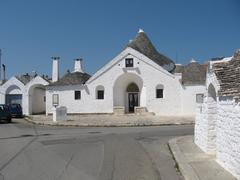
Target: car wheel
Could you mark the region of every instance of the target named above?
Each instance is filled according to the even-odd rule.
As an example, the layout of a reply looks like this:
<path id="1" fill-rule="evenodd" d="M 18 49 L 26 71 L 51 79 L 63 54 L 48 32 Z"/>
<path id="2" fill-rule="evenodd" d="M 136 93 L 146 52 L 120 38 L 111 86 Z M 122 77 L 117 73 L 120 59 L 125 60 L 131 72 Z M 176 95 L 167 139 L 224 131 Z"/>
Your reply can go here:
<path id="1" fill-rule="evenodd" d="M 6 121 L 9 123 L 13 122 L 12 121 L 12 119 L 10 118 Z"/>

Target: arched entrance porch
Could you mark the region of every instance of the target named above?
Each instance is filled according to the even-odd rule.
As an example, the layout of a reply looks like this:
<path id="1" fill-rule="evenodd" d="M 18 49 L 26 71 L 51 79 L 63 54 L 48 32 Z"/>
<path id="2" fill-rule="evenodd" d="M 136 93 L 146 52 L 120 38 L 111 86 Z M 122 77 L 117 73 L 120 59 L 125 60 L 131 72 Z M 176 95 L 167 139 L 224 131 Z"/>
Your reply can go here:
<path id="1" fill-rule="evenodd" d="M 18 104 L 22 105 L 22 91 L 20 87 L 16 85 L 12 85 L 10 86 L 6 89 L 5 100 L 5 104 Z"/>
<path id="2" fill-rule="evenodd" d="M 144 106 L 143 103 L 145 102 L 146 94 L 145 96 L 145 91 L 143 91 L 143 82 L 142 78 L 137 75 L 133 73 L 124 73 L 116 79 L 113 88 L 113 106 L 116 107 L 120 107 L 124 108 L 125 113 L 133 113 L 136 106 Z"/>
<path id="3" fill-rule="evenodd" d="M 46 110 L 46 89 L 44 85 L 40 84 L 36 84 L 36 85 L 31 86 L 28 91 L 28 95 L 29 109 L 29 115 L 40 114 L 45 114 Z"/>
<path id="4" fill-rule="evenodd" d="M 40 114 L 44 114 L 46 111 L 46 86 L 50 83 L 43 78 L 39 76 L 37 76 L 27 84 L 26 89 L 26 115 Z"/>

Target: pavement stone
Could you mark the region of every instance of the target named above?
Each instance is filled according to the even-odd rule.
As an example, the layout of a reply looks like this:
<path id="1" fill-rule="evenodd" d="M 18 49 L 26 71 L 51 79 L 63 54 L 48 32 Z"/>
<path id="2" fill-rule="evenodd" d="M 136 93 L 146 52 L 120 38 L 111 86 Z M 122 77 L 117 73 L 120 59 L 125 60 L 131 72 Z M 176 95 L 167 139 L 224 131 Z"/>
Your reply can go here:
<path id="1" fill-rule="evenodd" d="M 193 140 L 193 136 L 182 136 L 170 140 L 169 142 L 169 146 L 179 169 L 185 179 L 186 180 L 237 180 L 232 175 L 218 164 L 215 159 L 215 156 L 206 154 L 196 145 L 195 144 Z"/>

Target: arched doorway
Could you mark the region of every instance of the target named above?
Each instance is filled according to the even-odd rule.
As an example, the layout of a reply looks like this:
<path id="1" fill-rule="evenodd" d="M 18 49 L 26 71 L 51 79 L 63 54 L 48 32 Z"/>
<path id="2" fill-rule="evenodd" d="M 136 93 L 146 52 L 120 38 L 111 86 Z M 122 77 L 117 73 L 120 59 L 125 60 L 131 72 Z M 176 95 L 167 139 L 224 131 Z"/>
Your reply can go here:
<path id="1" fill-rule="evenodd" d="M 18 104 L 22 105 L 22 90 L 16 85 L 12 85 L 8 87 L 6 91 L 5 100 L 5 104 Z"/>
<path id="2" fill-rule="evenodd" d="M 128 99 L 128 111 L 129 113 L 133 113 L 136 106 L 139 106 L 139 89 L 137 85 L 133 82 L 128 85 L 126 90 Z"/>
<path id="3" fill-rule="evenodd" d="M 117 78 L 116 79 L 113 85 L 113 107 L 119 107 L 124 108 L 125 113 L 134 112 L 134 108 L 136 105 L 139 106 L 145 107 L 146 97 L 146 93 L 144 90 L 143 81 L 141 77 L 134 73 L 124 73 Z M 134 99 L 134 101 L 139 101 L 135 103 L 134 107 L 130 109 L 129 108 L 129 98 L 131 101 L 133 97 Z M 133 94 L 129 95 L 129 93 L 136 93 L 138 94 Z"/>
<path id="4" fill-rule="evenodd" d="M 215 87 L 211 84 L 208 87 L 207 107 L 208 111 L 207 113 L 208 125 L 208 153 L 211 154 L 215 154 L 216 146 L 216 129 L 217 111 L 217 99 Z"/>
<path id="5" fill-rule="evenodd" d="M 46 112 L 46 86 L 50 83 L 43 78 L 39 76 L 37 76 L 29 82 L 26 87 L 26 115 L 41 114 L 47 113 Z"/>
<path id="6" fill-rule="evenodd" d="M 45 114 L 46 110 L 46 89 L 44 85 L 40 84 L 36 84 L 36 85 L 31 86 L 28 91 L 29 109 L 29 115 L 40 114 Z"/>

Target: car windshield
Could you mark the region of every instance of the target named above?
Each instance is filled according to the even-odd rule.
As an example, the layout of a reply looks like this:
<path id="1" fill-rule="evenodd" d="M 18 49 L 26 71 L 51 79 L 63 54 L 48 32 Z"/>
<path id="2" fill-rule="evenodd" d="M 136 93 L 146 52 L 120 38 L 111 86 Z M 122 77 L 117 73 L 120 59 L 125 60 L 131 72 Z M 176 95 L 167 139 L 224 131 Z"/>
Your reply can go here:
<path id="1" fill-rule="evenodd" d="M 11 104 L 10 107 L 12 110 L 16 110 L 19 109 L 19 106 L 15 104 Z"/>
<path id="2" fill-rule="evenodd" d="M 0 106 L 0 111 L 4 111 L 4 106 Z"/>

